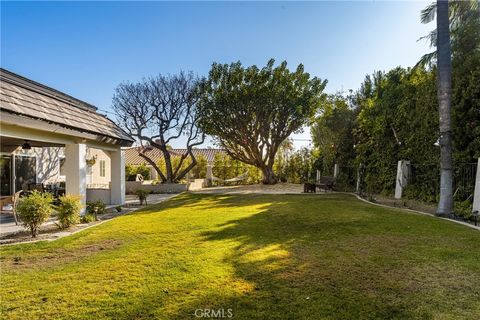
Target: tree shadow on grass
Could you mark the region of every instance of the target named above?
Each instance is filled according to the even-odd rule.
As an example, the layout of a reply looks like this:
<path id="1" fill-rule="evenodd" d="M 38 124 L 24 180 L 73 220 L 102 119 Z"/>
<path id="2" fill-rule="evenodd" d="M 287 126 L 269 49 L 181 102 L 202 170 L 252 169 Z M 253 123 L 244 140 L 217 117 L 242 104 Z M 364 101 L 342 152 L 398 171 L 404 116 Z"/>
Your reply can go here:
<path id="1" fill-rule="evenodd" d="M 439 269 L 440 265 L 425 269 L 426 260 L 421 254 L 411 255 L 420 251 L 425 244 L 419 240 L 418 228 L 405 234 L 398 232 L 398 224 L 388 229 L 389 224 L 378 222 L 384 219 L 401 220 L 395 215 L 356 201 L 347 204 L 351 197 L 336 195 L 318 198 L 300 195 L 181 195 L 163 203 L 145 208 L 134 215 L 159 213 L 176 208 L 192 209 L 196 215 L 192 219 L 214 214 L 219 216 L 213 228 L 206 219 L 197 225 L 198 229 L 181 229 L 177 236 L 188 232 L 192 240 L 186 244 L 182 243 L 165 252 L 152 247 L 139 246 L 128 250 L 137 251 L 138 262 L 130 263 L 130 267 L 141 268 L 143 263 L 151 278 L 143 277 L 135 283 L 135 294 L 118 291 L 110 293 L 112 299 L 92 302 L 92 308 L 101 308 L 103 317 L 121 319 L 196 319 L 195 311 L 199 309 L 232 310 L 235 319 L 428 319 L 440 314 L 453 315 L 457 309 L 448 310 L 451 306 L 471 308 L 468 304 L 441 305 L 438 294 L 471 298 L 475 283 L 474 278 L 464 277 L 464 284 L 447 279 L 453 271 Z M 141 258 L 156 256 L 161 267 L 154 268 Z M 232 219 L 221 215 L 235 209 Z M 168 218 L 160 220 L 161 225 L 172 221 Z M 158 245 L 167 246 L 162 241 L 167 238 L 161 237 Z M 156 217 L 141 220 L 152 222 Z M 470 285 L 470 291 L 466 290 L 465 283 Z M 134 259 L 125 252 L 125 258 Z M 144 236 L 151 237 L 155 231 Z"/>
<path id="2" fill-rule="evenodd" d="M 180 207 L 185 208 L 194 208 L 195 210 L 210 209 L 228 208 L 232 206 L 238 207 L 251 205 L 251 200 L 242 201 L 238 199 L 238 195 L 201 194 L 193 194 L 185 193 L 172 198 L 160 203 L 151 205 L 131 213 L 132 214 L 155 213 L 164 210 L 175 209 Z M 249 195 L 249 197 L 261 197 L 264 195 Z"/>
<path id="3" fill-rule="evenodd" d="M 222 261 L 225 265 L 233 267 L 234 279 L 247 284 L 234 289 L 226 282 L 228 289 L 205 293 L 178 311 L 177 318 L 182 319 L 192 315 L 196 309 L 232 310 L 236 319 L 428 319 L 434 317 L 434 312 L 446 308 L 430 297 L 435 286 L 423 286 L 421 281 L 435 281 L 434 277 L 425 279 L 423 271 L 415 275 L 410 265 L 415 263 L 414 258 L 408 256 L 409 250 L 417 245 L 415 238 L 372 234 L 368 227 L 375 225 L 378 217 L 372 216 L 367 211 L 354 213 L 350 211 L 338 212 L 335 202 L 323 208 L 316 206 L 314 201 L 299 203 L 297 197 L 283 197 L 281 203 L 271 204 L 260 212 L 244 218 L 231 220 L 218 225 L 219 230 L 202 233 L 203 241 L 212 242 L 236 241 L 236 246 Z M 221 200 L 218 205 L 228 205 L 234 198 Z M 420 259 L 419 264 L 425 262 Z"/>

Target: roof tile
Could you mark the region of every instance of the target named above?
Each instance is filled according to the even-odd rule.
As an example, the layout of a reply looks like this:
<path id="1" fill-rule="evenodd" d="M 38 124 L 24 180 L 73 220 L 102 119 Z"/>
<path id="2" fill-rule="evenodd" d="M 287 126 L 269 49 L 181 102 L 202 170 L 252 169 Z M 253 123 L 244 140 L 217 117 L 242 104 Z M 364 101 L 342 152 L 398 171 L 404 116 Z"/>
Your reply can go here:
<path id="1" fill-rule="evenodd" d="M 130 144 L 134 140 L 107 117 L 96 112 L 96 108 L 84 102 L 30 80 L 17 75 L 0 68 L 0 109 L 9 112 L 24 116 L 33 118 L 67 127 L 83 132 L 87 132 L 126 141 Z"/>

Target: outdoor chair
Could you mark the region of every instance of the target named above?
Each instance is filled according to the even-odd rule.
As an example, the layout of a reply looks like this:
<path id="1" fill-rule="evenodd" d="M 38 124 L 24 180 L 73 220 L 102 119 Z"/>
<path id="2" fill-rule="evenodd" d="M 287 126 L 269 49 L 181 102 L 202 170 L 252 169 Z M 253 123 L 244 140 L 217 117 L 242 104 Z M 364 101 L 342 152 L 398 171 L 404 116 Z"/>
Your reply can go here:
<path id="1" fill-rule="evenodd" d="M 43 183 L 38 184 L 36 183 L 29 183 L 28 186 L 28 191 L 35 191 L 35 190 L 40 192 L 44 192 L 45 191 L 45 187 L 44 187 Z"/>
<path id="2" fill-rule="evenodd" d="M 10 204 L 12 206 L 12 210 L 11 210 L 13 214 L 16 226 L 17 224 L 18 226 L 18 219 L 16 209 L 20 196 L 23 191 L 21 190 L 17 192 L 14 195 L 2 197 L 0 203 L 0 208 L 3 212 L 3 207 Z"/>
<path id="3" fill-rule="evenodd" d="M 319 190 L 322 189 L 326 192 L 329 191 L 333 191 L 333 190 L 335 183 L 335 178 L 333 177 L 325 176 L 321 176 L 320 179 L 321 180 L 317 182 L 316 187 L 318 187 Z"/>
<path id="4" fill-rule="evenodd" d="M 304 183 L 304 191 L 302 192 L 307 193 L 316 193 L 316 185 L 313 183 Z"/>

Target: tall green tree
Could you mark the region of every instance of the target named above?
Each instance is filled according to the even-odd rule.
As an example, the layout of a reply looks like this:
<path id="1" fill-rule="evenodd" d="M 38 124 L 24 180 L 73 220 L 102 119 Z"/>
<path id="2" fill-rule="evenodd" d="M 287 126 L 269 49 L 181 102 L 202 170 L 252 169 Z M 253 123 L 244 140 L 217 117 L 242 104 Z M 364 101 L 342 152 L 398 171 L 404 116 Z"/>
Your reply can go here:
<path id="1" fill-rule="evenodd" d="M 314 146 L 319 152 L 324 165 L 331 167 L 336 163 L 346 166 L 352 164 L 352 160 L 355 158 L 354 147 L 354 141 L 353 132 L 355 125 L 356 112 L 350 105 L 348 96 L 344 96 L 340 93 L 329 95 L 322 107 L 320 112 L 316 117 L 314 122 L 311 127 L 311 135 Z"/>
<path id="2" fill-rule="evenodd" d="M 479 26 L 480 20 L 480 6 L 478 0 L 458 0 L 456 1 L 449 1 L 449 26 L 451 47 L 453 56 L 464 56 L 465 52 L 471 52 L 479 49 L 480 41 L 480 30 Z M 434 51 L 426 54 L 421 58 L 417 65 L 427 66 L 428 65 L 435 65 L 437 57 L 437 29 L 435 29 L 427 35 L 421 38 L 429 41 L 431 47 L 436 49 Z M 437 10 L 437 2 L 433 2 L 421 11 L 421 22 L 426 24 L 432 22 L 435 18 Z"/>
<path id="3" fill-rule="evenodd" d="M 290 71 L 285 61 L 274 68 L 274 60 L 270 59 L 266 66 L 260 69 L 256 66 L 244 67 L 240 62 L 229 64 L 222 64 L 214 63 L 208 77 L 201 82 L 200 87 L 201 96 L 198 105 L 201 126 L 206 133 L 212 135 L 232 158 L 257 167 L 262 171 L 264 184 L 273 184 L 277 182 L 277 178 L 273 170 L 275 156 L 282 142 L 295 132 L 300 132 L 304 126 L 308 123 L 319 107 L 323 96 L 323 91 L 327 82 L 314 77 L 305 72 L 303 65 L 299 65 L 295 71 Z"/>

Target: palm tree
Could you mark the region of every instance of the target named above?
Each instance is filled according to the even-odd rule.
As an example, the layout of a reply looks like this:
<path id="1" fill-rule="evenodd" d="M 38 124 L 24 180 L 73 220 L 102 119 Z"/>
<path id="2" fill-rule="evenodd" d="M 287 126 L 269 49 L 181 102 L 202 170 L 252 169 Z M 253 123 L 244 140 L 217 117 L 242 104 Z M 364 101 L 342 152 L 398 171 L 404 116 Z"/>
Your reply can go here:
<path id="1" fill-rule="evenodd" d="M 451 75 L 452 71 L 450 35 L 449 26 L 450 22 L 449 17 L 449 5 L 448 0 L 437 0 L 437 38 L 436 42 L 437 46 L 437 93 L 439 105 L 440 149 L 440 197 L 437 212 L 437 216 L 450 216 L 453 212 L 453 170 L 452 147 L 451 114 Z"/>
<path id="2" fill-rule="evenodd" d="M 469 0 L 465 1 L 449 1 L 449 17 L 450 35 L 452 48 L 459 46 L 462 39 L 467 34 L 474 37 L 473 32 L 477 34 L 474 38 L 478 39 L 478 28 L 480 16 L 480 4 L 479 0 Z M 435 19 L 437 8 L 437 3 L 433 2 L 421 11 L 421 22 L 425 24 L 429 23 Z M 436 62 L 437 56 L 437 51 L 435 50 L 424 55 L 417 64 L 415 67 L 431 65 Z M 437 30 L 435 29 L 425 36 L 420 38 L 419 40 L 425 40 L 429 41 L 431 47 L 437 47 Z M 478 41 L 471 41 L 471 37 L 468 42 L 471 44 L 474 43 L 478 43 Z"/>

